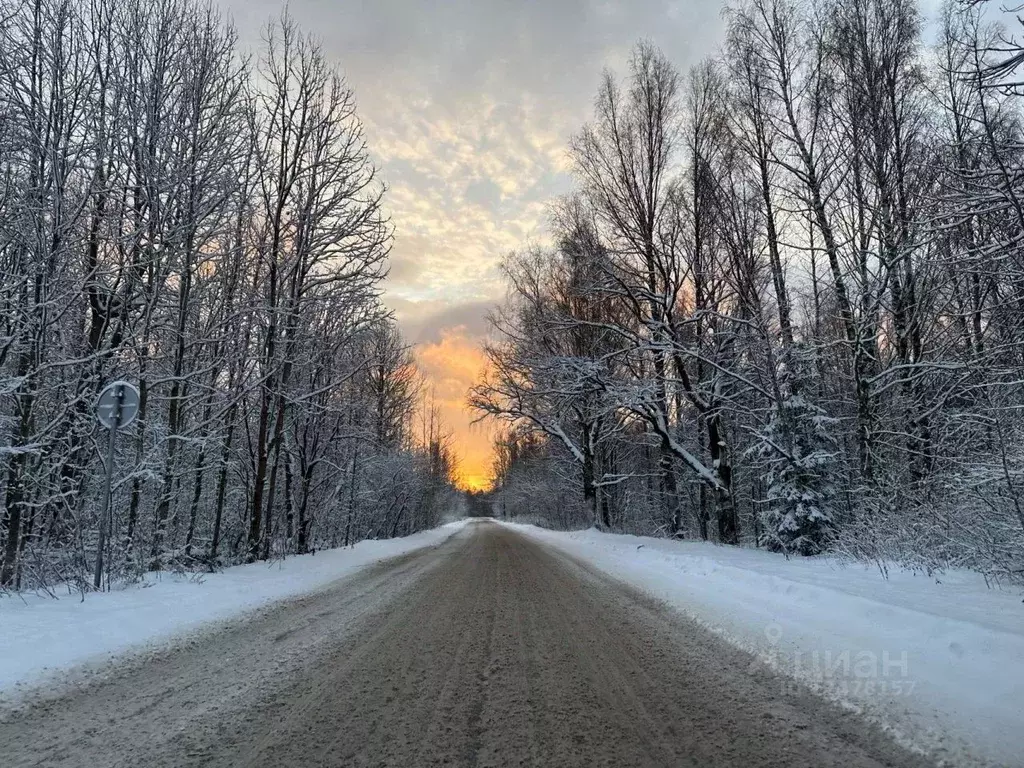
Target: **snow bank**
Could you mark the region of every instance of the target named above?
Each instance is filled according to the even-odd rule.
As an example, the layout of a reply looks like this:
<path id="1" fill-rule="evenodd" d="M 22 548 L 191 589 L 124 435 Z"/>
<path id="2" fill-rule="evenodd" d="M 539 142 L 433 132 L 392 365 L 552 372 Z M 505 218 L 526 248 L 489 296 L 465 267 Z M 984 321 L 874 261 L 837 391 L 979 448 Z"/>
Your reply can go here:
<path id="1" fill-rule="evenodd" d="M 163 641 L 206 624 L 231 618 L 276 601 L 308 593 L 383 559 L 442 543 L 464 527 L 465 519 L 400 539 L 363 541 L 348 549 L 320 550 L 314 555 L 294 556 L 278 562 L 237 566 L 198 579 L 170 574 L 149 574 L 143 583 L 120 591 L 88 595 L 84 602 L 75 596 L 58 599 L 37 595 L 0 597 L 0 703 L 26 689 L 45 682 L 57 673 L 82 664 L 93 664 L 142 645 Z"/>
<path id="2" fill-rule="evenodd" d="M 761 551 L 589 531 L 565 533 L 506 523 L 526 535 L 553 546 L 655 596 L 755 654 L 763 662 L 876 719 L 906 743 L 932 750 L 957 766 L 969 762 L 968 755 L 1002 765 L 1024 765 L 1024 607 L 1019 590 L 990 590 L 976 573 L 956 572 L 935 576 L 891 571 L 887 580 L 875 568 L 823 559 L 791 559 Z"/>

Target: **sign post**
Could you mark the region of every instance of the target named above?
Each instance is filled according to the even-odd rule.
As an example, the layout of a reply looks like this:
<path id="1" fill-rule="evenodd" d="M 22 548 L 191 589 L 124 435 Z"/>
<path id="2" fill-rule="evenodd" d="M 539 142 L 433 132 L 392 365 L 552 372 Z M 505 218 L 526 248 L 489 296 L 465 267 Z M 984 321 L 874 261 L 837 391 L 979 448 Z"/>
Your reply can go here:
<path id="1" fill-rule="evenodd" d="M 138 415 L 140 400 L 139 390 L 131 383 L 124 381 L 115 381 L 105 387 L 97 399 L 95 407 L 95 414 L 99 423 L 108 430 L 108 440 L 105 470 L 103 501 L 103 511 L 100 525 L 94 577 L 94 587 L 99 590 L 101 585 L 105 548 L 112 520 L 111 509 L 112 481 L 114 469 L 115 447 L 115 438 L 118 430 L 132 423 Z"/>

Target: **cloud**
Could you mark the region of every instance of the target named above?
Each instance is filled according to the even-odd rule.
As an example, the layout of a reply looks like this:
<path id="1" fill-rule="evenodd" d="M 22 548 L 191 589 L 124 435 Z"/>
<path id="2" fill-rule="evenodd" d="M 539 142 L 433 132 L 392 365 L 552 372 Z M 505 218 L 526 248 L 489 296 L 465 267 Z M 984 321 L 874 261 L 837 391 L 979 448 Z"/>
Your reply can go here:
<path id="1" fill-rule="evenodd" d="M 472 204 L 493 212 L 497 212 L 502 201 L 503 193 L 501 187 L 489 178 L 481 178 L 471 182 L 467 187 L 464 196 L 466 200 Z"/>
<path id="2" fill-rule="evenodd" d="M 490 300 L 459 302 L 452 302 L 445 300 L 410 300 L 389 295 L 385 300 L 394 313 L 405 338 L 412 344 L 436 343 L 441 340 L 446 332 L 456 328 L 469 339 L 478 342 L 486 338 L 490 329 L 488 315 L 496 307 L 496 302 Z"/>
<path id="3" fill-rule="evenodd" d="M 602 67 L 622 67 L 635 40 L 650 37 L 683 69 L 714 50 L 722 25 L 719 0 L 552 0 L 542 3 L 520 3 L 503 0 L 385 0 L 339 5 L 333 0 L 290 0 L 289 12 L 306 30 L 312 30 L 354 87 L 370 145 L 390 188 L 387 204 L 398 230 L 389 292 L 408 298 L 443 298 L 472 301 L 499 294 L 492 265 L 526 239 L 543 237 L 547 202 L 570 187 L 565 149 L 568 138 L 589 116 Z M 260 25 L 281 11 L 279 0 L 224 0 L 247 44 L 258 43 Z"/>

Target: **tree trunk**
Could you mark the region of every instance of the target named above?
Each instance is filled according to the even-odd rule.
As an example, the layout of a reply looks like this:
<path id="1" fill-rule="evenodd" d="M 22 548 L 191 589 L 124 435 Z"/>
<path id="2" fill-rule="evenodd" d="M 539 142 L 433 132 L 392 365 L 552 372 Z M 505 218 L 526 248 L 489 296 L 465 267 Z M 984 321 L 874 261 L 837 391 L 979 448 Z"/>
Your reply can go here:
<path id="1" fill-rule="evenodd" d="M 707 418 L 709 449 L 713 466 L 716 470 L 720 485 L 716 490 L 719 536 L 722 543 L 734 545 L 739 543 L 739 527 L 734 498 L 732 491 L 733 485 L 732 469 L 719 415 L 716 411 Z"/>

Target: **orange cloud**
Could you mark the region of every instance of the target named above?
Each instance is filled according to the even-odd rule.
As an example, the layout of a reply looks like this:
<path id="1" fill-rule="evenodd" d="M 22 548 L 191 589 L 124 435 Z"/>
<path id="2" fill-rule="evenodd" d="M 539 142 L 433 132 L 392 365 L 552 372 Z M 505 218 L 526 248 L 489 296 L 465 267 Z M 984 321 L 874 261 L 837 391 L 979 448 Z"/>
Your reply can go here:
<path id="1" fill-rule="evenodd" d="M 460 485 L 466 489 L 480 490 L 489 488 L 492 478 L 493 448 L 493 430 L 487 422 L 473 423 L 479 414 L 469 408 L 466 402 L 469 389 L 478 382 L 487 365 L 486 358 L 478 344 L 469 337 L 464 326 L 442 329 L 440 341 L 420 344 L 415 349 L 417 364 L 434 398 L 444 424 L 452 431 L 459 460 L 458 473 Z"/>

